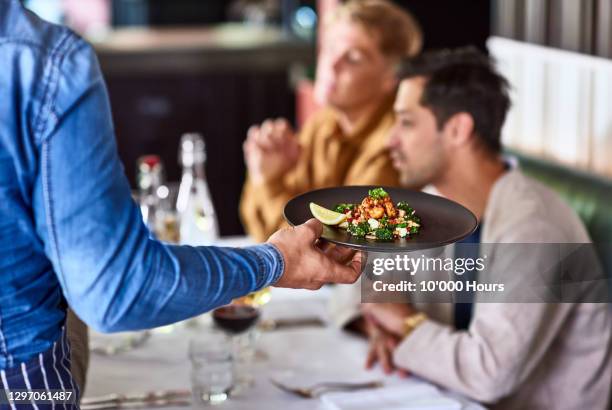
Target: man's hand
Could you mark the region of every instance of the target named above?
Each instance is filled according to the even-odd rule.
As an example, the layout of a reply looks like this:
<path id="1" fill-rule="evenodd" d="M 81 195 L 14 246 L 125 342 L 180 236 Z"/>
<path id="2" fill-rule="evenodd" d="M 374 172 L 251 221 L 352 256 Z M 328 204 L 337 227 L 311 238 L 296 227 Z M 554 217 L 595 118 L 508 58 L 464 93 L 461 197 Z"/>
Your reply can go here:
<path id="1" fill-rule="evenodd" d="M 356 252 L 354 249 L 349 248 L 334 244 L 330 242 L 324 241 L 319 241 L 316 246 L 324 252 L 327 256 L 340 263 L 347 264 L 352 260 Z"/>
<path id="2" fill-rule="evenodd" d="M 250 178 L 254 184 L 258 185 L 275 179 L 281 176 L 295 166 L 300 154 L 300 147 L 297 139 L 288 121 L 284 119 L 265 120 L 261 126 L 252 126 L 248 131 L 246 140 L 243 146 L 244 155 Z"/>
<path id="3" fill-rule="evenodd" d="M 372 320 L 380 327 L 391 334 L 397 337 L 403 337 L 405 332 L 405 318 L 417 312 L 410 304 L 390 303 L 365 303 L 361 305 L 361 309 L 364 315 Z"/>
<path id="4" fill-rule="evenodd" d="M 385 374 L 390 374 L 397 369 L 399 376 L 405 377 L 408 375 L 407 371 L 395 367 L 392 360 L 393 352 L 399 343 L 400 338 L 386 331 L 377 324 L 372 318 L 366 316 L 363 318 L 364 322 L 365 332 L 369 340 L 369 348 L 365 365 L 367 369 L 370 369 L 378 362 L 381 366 Z"/>
<path id="5" fill-rule="evenodd" d="M 285 264 L 284 274 L 273 286 L 292 288 L 302 288 L 315 290 L 327 283 L 343 283 L 347 284 L 354 283 L 358 278 L 361 272 L 361 253 L 354 253 L 348 265 L 339 262 L 338 259 L 346 257 L 347 252 L 339 252 L 328 255 L 318 248 L 316 243 L 322 232 L 322 224 L 314 218 L 303 224 L 295 227 L 282 229 L 271 236 L 268 241 L 279 249 L 283 256 Z"/>

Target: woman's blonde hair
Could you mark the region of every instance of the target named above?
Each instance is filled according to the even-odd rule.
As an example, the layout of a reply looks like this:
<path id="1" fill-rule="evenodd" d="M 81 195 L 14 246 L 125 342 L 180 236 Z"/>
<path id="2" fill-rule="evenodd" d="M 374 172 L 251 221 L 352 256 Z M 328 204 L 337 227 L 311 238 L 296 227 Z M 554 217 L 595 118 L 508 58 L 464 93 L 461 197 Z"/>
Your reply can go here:
<path id="1" fill-rule="evenodd" d="M 419 25 L 412 15 L 398 6 L 387 0 L 350 0 L 334 8 L 323 24 L 327 25 L 332 24 L 338 20 L 345 19 L 362 25 L 366 30 L 377 34 L 381 52 L 387 57 L 397 59 L 418 54 L 421 50 L 422 44 L 422 33 Z"/>

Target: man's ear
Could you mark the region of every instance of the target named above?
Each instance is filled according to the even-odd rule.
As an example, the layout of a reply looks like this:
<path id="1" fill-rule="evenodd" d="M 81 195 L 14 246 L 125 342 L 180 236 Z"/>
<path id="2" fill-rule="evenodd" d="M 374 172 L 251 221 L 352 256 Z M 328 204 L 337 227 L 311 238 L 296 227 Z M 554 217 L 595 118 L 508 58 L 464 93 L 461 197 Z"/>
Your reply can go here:
<path id="1" fill-rule="evenodd" d="M 464 146 L 471 143 L 474 137 L 474 121 L 472 116 L 468 113 L 464 112 L 459 112 L 448 119 L 444 127 L 444 131 L 450 138 L 449 140 L 454 147 Z"/>

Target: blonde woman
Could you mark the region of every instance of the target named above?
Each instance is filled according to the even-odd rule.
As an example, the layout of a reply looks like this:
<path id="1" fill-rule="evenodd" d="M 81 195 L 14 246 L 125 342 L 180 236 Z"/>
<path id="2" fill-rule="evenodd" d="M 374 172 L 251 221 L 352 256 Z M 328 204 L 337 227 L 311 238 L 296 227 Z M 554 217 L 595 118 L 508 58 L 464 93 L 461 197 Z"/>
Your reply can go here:
<path id="1" fill-rule="evenodd" d="M 385 140 L 394 122 L 392 105 L 396 90 L 395 67 L 401 58 L 417 54 L 421 48 L 422 40 L 420 28 L 411 15 L 388 0 L 354 0 L 343 4 L 334 9 L 325 21 L 316 75 L 315 94 L 318 103 L 324 107 L 310 119 L 296 135 L 285 119 L 269 120 L 250 129 L 244 147 L 248 176 L 241 203 L 241 215 L 247 232 L 261 242 L 283 224 L 282 210 L 285 203 L 293 196 L 309 190 L 328 186 L 369 184 L 394 185 L 398 184 L 398 174 L 393 168 L 385 147 Z"/>

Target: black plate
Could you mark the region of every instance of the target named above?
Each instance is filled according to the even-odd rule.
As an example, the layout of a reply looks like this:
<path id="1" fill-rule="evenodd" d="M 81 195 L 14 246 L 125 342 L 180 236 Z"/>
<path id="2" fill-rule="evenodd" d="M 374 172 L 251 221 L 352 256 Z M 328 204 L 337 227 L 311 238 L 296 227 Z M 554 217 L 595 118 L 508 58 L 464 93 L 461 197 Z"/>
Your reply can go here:
<path id="1" fill-rule="evenodd" d="M 383 252 L 407 252 L 437 247 L 457 242 L 472 234 L 477 226 L 477 219 L 469 210 L 457 203 L 441 197 L 407 189 L 384 187 L 391 197 L 393 202 L 406 201 L 421 219 L 421 230 L 419 234 L 408 239 L 397 239 L 393 241 L 381 241 L 357 238 L 342 229 L 330 226 L 324 226 L 322 238 L 334 243 L 366 251 Z M 313 217 L 309 207 L 310 201 L 332 210 L 335 205 L 342 203 L 360 203 L 370 190 L 379 186 L 347 186 L 343 187 L 328 188 L 311 191 L 293 198 L 286 205 L 284 211 L 284 218 L 292 225 L 299 225 Z"/>

